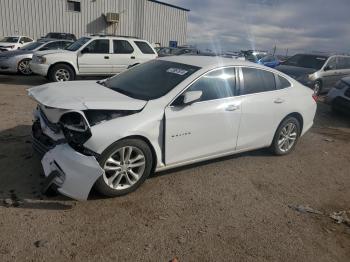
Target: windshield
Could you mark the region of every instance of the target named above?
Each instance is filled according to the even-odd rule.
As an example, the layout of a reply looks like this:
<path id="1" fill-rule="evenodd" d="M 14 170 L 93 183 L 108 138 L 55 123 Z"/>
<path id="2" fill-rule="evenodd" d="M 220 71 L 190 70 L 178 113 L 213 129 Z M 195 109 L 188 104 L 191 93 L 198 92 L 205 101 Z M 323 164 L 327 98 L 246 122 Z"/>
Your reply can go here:
<path id="1" fill-rule="evenodd" d="M 45 44 L 41 42 L 35 42 L 31 43 L 19 49 L 24 50 L 31 51 L 36 49 L 42 46 L 43 45 Z"/>
<path id="2" fill-rule="evenodd" d="M 308 55 L 304 55 L 298 54 L 293 56 L 284 62 L 283 65 L 289 65 L 299 67 L 310 68 L 318 70 L 321 69 L 325 62 L 326 62 L 327 58 L 326 56 Z"/>
<path id="3" fill-rule="evenodd" d="M 19 37 L 6 37 L 0 40 L 0 42 L 17 43 L 19 39 Z"/>
<path id="4" fill-rule="evenodd" d="M 81 48 L 84 44 L 88 42 L 91 38 L 85 37 L 83 37 L 79 39 L 67 47 L 66 50 L 71 51 L 76 51 Z"/>
<path id="5" fill-rule="evenodd" d="M 147 100 L 151 100 L 159 98 L 163 96 L 173 89 L 176 86 L 195 72 L 201 68 L 195 66 L 173 62 L 160 60 L 152 60 L 152 61 L 136 66 L 124 72 L 109 79 L 103 83 L 106 87 L 110 88 L 116 91 L 136 99 Z"/>

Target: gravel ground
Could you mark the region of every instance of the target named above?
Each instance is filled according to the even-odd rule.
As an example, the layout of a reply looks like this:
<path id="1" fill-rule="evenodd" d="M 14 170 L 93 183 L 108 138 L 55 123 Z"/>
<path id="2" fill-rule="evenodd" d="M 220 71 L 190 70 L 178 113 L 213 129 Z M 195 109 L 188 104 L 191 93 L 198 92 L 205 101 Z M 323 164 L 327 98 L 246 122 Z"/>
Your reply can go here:
<path id="1" fill-rule="evenodd" d="M 40 160 L 32 151 L 30 137 L 31 113 L 36 104 L 26 96 L 26 88 L 46 82 L 41 77 L 0 76 L 0 261 L 168 261 L 176 257 L 182 261 L 350 261 L 350 227 L 344 224 L 337 224 L 327 216 L 334 211 L 350 210 L 350 121 L 349 117 L 332 114 L 328 107 L 320 102 L 314 128 L 303 137 L 293 154 L 283 157 L 272 156 L 266 149 L 237 155 L 154 175 L 145 182 L 136 192 L 120 198 L 109 199 L 92 192 L 89 201 L 79 202 L 60 196 L 47 197 L 40 194 L 40 188 L 43 182 Z M 325 215 L 298 211 L 288 206 L 311 206 Z"/>

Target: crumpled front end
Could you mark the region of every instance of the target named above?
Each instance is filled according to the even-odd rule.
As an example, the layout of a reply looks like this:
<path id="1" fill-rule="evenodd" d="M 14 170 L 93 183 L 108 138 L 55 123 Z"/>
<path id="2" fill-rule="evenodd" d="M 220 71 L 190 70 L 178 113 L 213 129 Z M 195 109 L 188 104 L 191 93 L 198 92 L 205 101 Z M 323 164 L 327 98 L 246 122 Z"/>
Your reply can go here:
<path id="1" fill-rule="evenodd" d="M 52 184 L 56 185 L 59 192 L 67 196 L 77 200 L 86 200 L 92 187 L 96 181 L 104 172 L 100 166 L 96 159 L 97 155 L 92 152 L 84 152 L 82 148 L 77 148 L 79 144 L 74 144 L 78 139 L 87 139 L 88 129 L 85 134 L 83 131 L 81 136 L 77 136 L 72 133 L 82 131 L 78 125 L 74 125 L 74 118 L 61 122 L 54 123 L 49 120 L 39 105 L 34 114 L 34 123 L 32 129 L 33 147 L 39 154 L 43 155 L 42 164 L 47 181 L 44 186 L 44 191 Z M 57 120 L 61 112 L 68 113 L 64 110 L 57 114 Z M 55 118 L 54 113 L 50 118 Z M 77 112 L 71 112 L 74 114 L 80 114 Z"/>

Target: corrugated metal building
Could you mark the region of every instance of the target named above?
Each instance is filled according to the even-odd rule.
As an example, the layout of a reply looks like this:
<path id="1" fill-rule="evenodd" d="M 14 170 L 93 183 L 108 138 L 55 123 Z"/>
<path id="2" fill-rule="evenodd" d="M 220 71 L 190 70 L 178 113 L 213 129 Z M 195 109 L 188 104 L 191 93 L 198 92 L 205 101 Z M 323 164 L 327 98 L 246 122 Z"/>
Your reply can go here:
<path id="1" fill-rule="evenodd" d="M 73 33 L 78 37 L 90 34 L 112 34 L 134 36 L 147 40 L 152 43 L 159 43 L 163 46 L 169 45 L 169 41 L 177 41 L 179 45 L 186 44 L 187 22 L 187 14 L 189 10 L 162 2 L 153 0 L 41 0 L 0 0 L 0 36 L 15 35 L 25 35 L 37 39 L 49 32 L 58 32 Z M 119 21 L 115 24 L 107 22 L 106 13 L 117 13 Z"/>

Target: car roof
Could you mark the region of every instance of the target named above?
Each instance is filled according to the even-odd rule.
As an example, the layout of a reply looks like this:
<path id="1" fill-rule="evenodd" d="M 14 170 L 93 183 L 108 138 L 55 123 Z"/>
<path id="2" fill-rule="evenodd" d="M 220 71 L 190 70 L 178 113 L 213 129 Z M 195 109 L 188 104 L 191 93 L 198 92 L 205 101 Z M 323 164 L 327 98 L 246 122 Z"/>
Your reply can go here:
<path id="1" fill-rule="evenodd" d="M 122 36 L 106 35 L 91 35 L 89 36 L 84 36 L 92 39 L 106 38 L 115 39 L 135 40 L 140 41 L 147 41 L 136 37 Z"/>
<path id="2" fill-rule="evenodd" d="M 180 56 L 174 56 L 158 58 L 160 60 L 162 60 L 174 62 L 191 65 L 203 68 L 212 69 L 223 66 L 252 66 L 262 68 L 266 68 L 266 67 L 258 64 L 247 61 L 240 60 L 236 59 L 219 57 L 220 56 L 203 56 L 199 55 L 194 56 L 188 55 L 184 55 Z"/>

